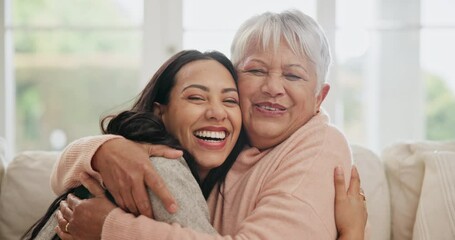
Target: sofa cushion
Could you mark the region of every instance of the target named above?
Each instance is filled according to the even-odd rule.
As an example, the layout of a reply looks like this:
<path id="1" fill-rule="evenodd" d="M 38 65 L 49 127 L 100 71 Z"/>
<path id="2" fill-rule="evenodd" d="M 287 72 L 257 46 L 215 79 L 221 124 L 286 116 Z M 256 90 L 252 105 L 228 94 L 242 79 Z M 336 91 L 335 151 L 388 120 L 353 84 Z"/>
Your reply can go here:
<path id="1" fill-rule="evenodd" d="M 382 158 L 386 168 L 387 180 L 388 178 L 391 200 L 391 209 L 392 239 L 404 240 L 413 238 L 413 230 L 422 189 L 423 182 L 426 175 L 426 164 L 431 161 L 428 157 L 436 151 L 446 151 L 455 152 L 455 142 L 440 142 L 424 141 L 426 142 L 404 143 L 395 144 L 384 149 Z M 454 168 L 451 172 L 455 172 Z"/>
<path id="2" fill-rule="evenodd" d="M 358 169 L 361 180 L 362 189 L 363 189 L 367 200 L 368 220 L 368 231 L 369 239 L 374 240 L 389 240 L 391 232 L 390 218 L 391 220 L 390 211 L 390 198 L 388 184 L 385 174 L 383 164 L 377 155 L 369 149 L 360 146 L 354 145 L 350 147 L 352 148 L 354 162 Z"/>
<path id="3" fill-rule="evenodd" d="M 58 153 L 54 152 L 36 151 L 24 152 L 16 156 L 9 164 L 2 183 L 2 190 L 0 194 L 0 239 L 5 240 L 13 240 L 20 239 L 24 232 L 43 215 L 51 203 L 56 197 L 51 190 L 50 185 L 50 175 L 53 165 L 57 159 Z"/>
<path id="4" fill-rule="evenodd" d="M 420 195 L 413 232 L 413 239 L 419 240 L 422 239 L 455 239 L 455 152 L 443 151 L 426 152 L 423 157 L 425 166 L 425 172 Z"/>

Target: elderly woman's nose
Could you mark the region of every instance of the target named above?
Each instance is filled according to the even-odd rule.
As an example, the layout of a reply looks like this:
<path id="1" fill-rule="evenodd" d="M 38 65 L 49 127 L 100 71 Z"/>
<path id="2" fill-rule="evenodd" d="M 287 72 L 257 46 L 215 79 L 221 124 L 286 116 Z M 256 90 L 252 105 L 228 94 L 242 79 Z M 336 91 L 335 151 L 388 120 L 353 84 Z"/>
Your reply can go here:
<path id="1" fill-rule="evenodd" d="M 206 117 L 209 119 L 220 121 L 224 120 L 227 116 L 227 113 L 221 103 L 211 103 L 207 109 L 206 112 Z"/>
<path id="2" fill-rule="evenodd" d="M 271 97 L 276 97 L 280 96 L 284 94 L 284 88 L 281 74 L 269 74 L 264 80 L 261 87 L 261 91 L 270 96 Z"/>

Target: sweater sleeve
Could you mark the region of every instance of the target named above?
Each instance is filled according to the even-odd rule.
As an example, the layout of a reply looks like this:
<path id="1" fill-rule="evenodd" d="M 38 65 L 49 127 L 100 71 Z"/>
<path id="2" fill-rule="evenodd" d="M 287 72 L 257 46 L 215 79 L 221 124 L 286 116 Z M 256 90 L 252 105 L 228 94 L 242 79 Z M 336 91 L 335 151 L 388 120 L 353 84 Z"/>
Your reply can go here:
<path id="1" fill-rule="evenodd" d="M 151 159 L 154 167 L 163 179 L 165 184 L 175 199 L 180 210 L 173 214 L 168 213 L 161 201 L 149 188 L 148 191 L 152 205 L 154 218 L 155 219 L 162 222 L 173 223 L 178 223 L 183 226 L 191 228 L 206 233 L 215 234 L 216 232 L 210 222 L 209 212 L 208 207 L 198 183 L 192 174 L 186 162 L 183 158 L 176 160 L 170 160 L 166 158 L 158 157 L 152 157 Z"/>
<path id="2" fill-rule="evenodd" d="M 95 153 L 102 144 L 109 140 L 123 137 L 116 135 L 101 135 L 97 136 L 84 137 L 73 142 L 66 147 L 60 155 L 58 160 L 54 165 L 51 175 L 51 185 L 53 192 L 59 195 L 69 189 L 80 185 L 80 181 L 78 179 L 80 173 L 85 172 L 95 178 L 99 181 L 102 182 L 100 174 L 94 170 L 91 165 L 91 160 Z"/>

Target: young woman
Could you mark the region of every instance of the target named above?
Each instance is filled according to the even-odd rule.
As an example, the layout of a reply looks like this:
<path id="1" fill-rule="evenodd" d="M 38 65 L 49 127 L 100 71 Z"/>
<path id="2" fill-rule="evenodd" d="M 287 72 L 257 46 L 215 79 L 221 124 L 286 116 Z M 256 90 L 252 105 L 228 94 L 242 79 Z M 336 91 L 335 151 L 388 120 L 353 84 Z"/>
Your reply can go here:
<path id="1" fill-rule="evenodd" d="M 158 199 L 150 192 L 154 215 L 157 220 L 172 223 L 176 222 L 183 226 L 208 233 L 216 233 L 210 223 L 207 206 L 205 200 L 215 185 L 223 182 L 226 175 L 243 146 L 244 137 L 239 138 L 241 130 L 241 117 L 237 87 L 237 78 L 236 73 L 230 61 L 222 54 L 218 52 L 211 52 L 203 53 L 193 50 L 179 52 L 168 60 L 157 72 L 142 92 L 132 108 L 117 115 L 104 118 L 101 125 L 104 134 L 117 134 L 133 141 L 160 144 L 184 150 L 184 157 L 172 162 L 168 159 L 155 157 L 151 158 L 153 164 L 164 179 L 166 185 L 176 198 L 181 210 L 174 214 L 169 214 Z M 57 225 L 56 218 L 51 217 L 62 201 L 71 192 L 79 197 L 88 198 L 88 192 L 79 187 L 72 189 L 57 199 L 46 214 L 27 235 L 26 239 L 50 239 L 56 237 L 54 229 Z M 103 123 L 110 120 L 106 128 Z"/>

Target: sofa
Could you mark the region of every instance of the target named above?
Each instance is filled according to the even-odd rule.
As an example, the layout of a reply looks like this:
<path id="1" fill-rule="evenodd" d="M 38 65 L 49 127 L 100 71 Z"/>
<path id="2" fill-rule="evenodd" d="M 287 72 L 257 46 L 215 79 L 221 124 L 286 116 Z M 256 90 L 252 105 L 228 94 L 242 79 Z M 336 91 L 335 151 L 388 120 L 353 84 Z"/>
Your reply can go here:
<path id="1" fill-rule="evenodd" d="M 366 197 L 369 216 L 368 229 L 369 239 L 380 240 L 397 239 L 395 240 L 422 239 L 455 240 L 455 142 L 426 142 L 404 142 L 394 144 L 384 149 L 379 156 L 367 148 L 356 145 L 352 146 L 353 158 L 361 177 L 362 184 Z M 17 240 L 38 218 L 43 215 L 48 206 L 56 196 L 52 192 L 49 185 L 49 177 L 53 166 L 59 155 L 59 152 L 37 151 L 28 151 L 20 153 L 5 166 L 4 154 L 0 145 L 0 240 Z"/>

